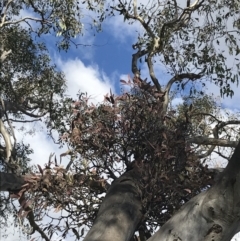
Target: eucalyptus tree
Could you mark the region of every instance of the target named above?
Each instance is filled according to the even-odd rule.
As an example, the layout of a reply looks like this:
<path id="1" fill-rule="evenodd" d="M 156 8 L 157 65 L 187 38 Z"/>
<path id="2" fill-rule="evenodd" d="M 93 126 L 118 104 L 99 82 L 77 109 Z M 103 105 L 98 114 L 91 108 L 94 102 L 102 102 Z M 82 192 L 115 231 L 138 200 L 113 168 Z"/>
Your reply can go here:
<path id="1" fill-rule="evenodd" d="M 211 1 L 151 1 L 141 4 L 137 0 L 129 1 L 116 0 L 100 6 L 102 10 L 98 16 L 101 21 L 118 13 L 123 16 L 125 24 L 138 24 L 142 27 L 138 35 L 137 42 L 133 43 L 132 68 L 133 76 L 120 82 L 131 87 L 130 91 L 116 96 L 111 92 L 105 96 L 105 102 L 95 105 L 89 105 L 89 96 L 81 93 L 75 101 L 63 97 L 65 78 L 52 67 L 50 73 L 53 86 L 48 92 L 48 82 L 44 75 L 45 67 L 40 58 L 36 62 L 36 68 L 40 73 L 36 75 L 37 87 L 44 80 L 43 90 L 48 94 L 40 98 L 42 89 L 34 86 L 24 100 L 20 100 L 14 74 L 27 66 L 16 69 L 7 84 L 12 88 L 5 88 L 2 100 L 2 118 L 8 122 L 8 110 L 15 116 L 24 114 L 34 118 L 39 118 L 43 115 L 48 115 L 47 123 L 49 128 L 59 130 L 59 143 L 69 143 L 71 148 L 63 155 L 71 155 L 71 160 L 64 169 L 51 155 L 45 168 L 38 166 L 38 172 L 23 175 L 1 172 L 1 191 L 11 191 L 11 197 L 19 200 L 21 207 L 18 214 L 22 223 L 25 217 L 31 227 L 28 231 L 31 236 L 36 230 L 44 240 L 50 240 L 55 232 L 64 238 L 73 234 L 77 240 L 85 236 L 85 230 L 90 229 L 84 240 L 158 240 L 229 240 L 239 229 L 239 165 L 240 147 L 238 143 L 240 129 L 228 127 L 240 123 L 236 116 L 227 119 L 222 118 L 215 101 L 204 93 L 204 85 L 211 83 L 218 85 L 222 96 L 233 96 L 232 84 L 238 84 L 239 72 L 239 1 Z M 67 19 L 67 15 L 62 18 L 60 11 L 48 19 L 44 14 L 48 7 L 58 8 L 60 2 L 54 1 L 42 5 L 37 1 L 28 1 L 25 6 L 32 8 L 34 13 L 40 15 L 38 34 L 54 31 L 62 38 L 59 47 L 67 47 L 71 36 L 80 33 L 81 24 L 76 30 Z M 230 161 L 224 171 L 211 168 L 204 164 L 204 158 L 212 159 L 210 155 L 214 152 Z M 9 134 L 5 135 L 1 128 L 5 143 L 3 160 L 5 164 L 11 162 L 12 152 Z M 177 108 L 171 105 L 171 90 L 185 95 L 185 103 Z M 19 91 L 27 91 L 23 86 L 28 81 L 28 74 L 32 72 L 28 69 L 20 73 Z M 10 45 L 2 53 L 2 66 L 11 71 L 7 64 L 7 59 L 13 54 Z M 145 79 L 138 67 L 140 61 L 145 62 L 151 81 Z M 235 148 L 234 155 L 223 155 L 222 147 Z M 159 77 L 155 71 L 158 68 L 170 78 L 167 82 Z M 11 1 L 3 6 L 13 15 L 21 12 L 12 12 Z M 44 50 L 44 46 L 34 43 L 34 55 L 39 49 Z M 73 17 L 82 5 L 72 5 Z M 61 104 L 54 102 L 55 95 L 63 99 Z M 50 223 L 43 223 L 44 215 L 51 219 Z M 51 211 L 62 212 L 57 218 Z M 19 45 L 17 52 L 26 47 Z M 3 76 L 9 77 L 7 70 Z M 35 17 L 25 19 L 34 21 Z M 153 234 L 159 226 L 160 230 Z M 21 28 L 17 25 L 16 32 Z M 16 23 L 20 20 L 10 20 Z M 26 39 L 32 38 L 26 34 Z M 90 10 L 94 9 L 89 5 Z"/>
<path id="2" fill-rule="evenodd" d="M 159 102 L 155 118 L 159 118 L 157 124 L 152 125 L 155 133 L 159 134 L 159 139 L 155 139 L 153 133 L 148 138 L 141 133 L 135 146 L 136 150 L 131 146 L 129 151 L 125 151 L 128 158 L 133 155 L 137 163 L 131 171 L 127 172 L 112 184 L 101 206 L 97 217 L 85 240 L 109 240 L 113 237 L 117 240 L 130 240 L 138 228 L 141 240 L 146 240 L 146 235 L 141 235 L 143 218 L 150 227 L 147 219 L 152 219 L 157 212 L 159 218 L 163 212 L 168 213 L 171 208 L 165 206 L 151 213 L 154 209 L 150 204 L 163 199 L 163 194 L 170 204 L 170 199 L 178 191 L 166 192 L 166 182 L 163 181 L 164 177 L 173 184 L 172 188 L 181 182 L 181 178 L 177 182 L 177 177 L 169 179 L 170 173 L 178 172 L 181 177 L 181 170 L 178 165 L 182 165 L 183 170 L 189 168 L 179 159 L 187 160 L 187 150 L 181 147 L 181 136 L 185 147 L 194 144 L 211 146 L 206 153 L 193 153 L 198 157 L 203 157 L 212 153 L 217 145 L 222 146 L 237 147 L 224 171 L 210 189 L 200 193 L 188 202 L 167 222 L 163 226 L 159 222 L 160 230 L 148 240 L 229 240 L 239 229 L 238 217 L 239 211 L 237 204 L 239 201 L 238 197 L 239 173 L 238 162 L 240 146 L 228 136 L 221 135 L 224 128 L 230 124 L 240 124 L 239 119 L 220 121 L 213 114 L 200 112 L 196 114 L 203 116 L 215 118 L 216 124 L 214 128 L 209 128 L 210 133 L 199 136 L 189 134 L 187 126 L 191 126 L 191 119 L 193 119 L 192 104 L 185 113 L 185 124 L 178 129 L 175 121 L 169 113 L 169 102 L 170 92 L 175 84 L 182 89 L 187 86 L 187 82 L 203 83 L 212 82 L 219 86 L 221 95 L 232 96 L 235 92 L 230 88 L 232 83 L 238 84 L 239 76 L 239 60 L 236 56 L 240 53 L 239 44 L 239 2 L 213 1 L 196 0 L 195 2 L 187 1 L 168 1 L 141 3 L 134 1 L 117 1 L 116 5 L 112 7 L 113 13 L 118 12 L 124 17 L 124 21 L 131 23 L 138 22 L 144 29 L 143 33 L 139 33 L 138 41 L 132 45 L 136 51 L 132 57 L 133 82 L 145 91 L 153 90 L 152 94 Z M 144 87 L 145 85 L 140 72 L 137 66 L 140 59 L 145 59 L 153 86 Z M 157 64 L 172 76 L 164 87 L 155 73 Z M 173 150 L 169 141 L 171 135 L 163 131 L 168 117 L 174 124 L 175 138 L 171 139 L 173 146 Z M 169 172 L 164 164 L 173 157 L 173 161 Z M 138 116 L 134 111 L 134 121 L 129 124 L 133 129 Z M 152 147 L 152 156 L 147 155 L 146 146 Z M 192 96 L 200 89 L 196 88 L 188 94 Z M 187 202 L 181 195 L 179 202 Z M 142 105 L 141 115 L 147 108 Z M 194 173 L 194 164 L 190 163 L 191 169 Z M 139 145 L 143 151 L 142 155 L 139 154 Z M 146 128 L 143 121 L 141 131 Z M 164 126 L 156 131 L 157 125 Z M 154 187 L 158 187 L 158 192 L 154 192 Z M 146 142 L 140 140 L 143 135 Z M 160 202 L 158 209 L 165 202 Z M 149 193 L 148 184 L 152 189 Z M 149 196 L 154 198 L 146 201 Z M 228 137 L 228 139 L 221 139 L 221 137 Z M 182 186 L 181 190 L 188 190 Z M 152 170 L 157 171 L 155 176 Z M 178 205 L 172 203 L 174 208 Z M 239 139 L 239 131 L 236 135 Z M 192 193 L 191 187 L 188 192 Z M 148 127 L 149 132 L 152 127 Z M 135 136 L 130 140 L 135 140 Z M 129 111 L 135 110 L 130 108 Z"/>

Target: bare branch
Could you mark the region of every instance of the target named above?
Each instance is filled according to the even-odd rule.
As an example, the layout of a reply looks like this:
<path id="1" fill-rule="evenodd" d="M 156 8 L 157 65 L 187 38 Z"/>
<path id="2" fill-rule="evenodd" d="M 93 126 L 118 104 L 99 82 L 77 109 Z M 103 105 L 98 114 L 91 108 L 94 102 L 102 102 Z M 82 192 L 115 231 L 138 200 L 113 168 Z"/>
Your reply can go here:
<path id="1" fill-rule="evenodd" d="M 149 35 L 153 38 L 155 38 L 155 36 L 153 32 L 149 26 L 137 13 L 137 2 L 138 1 L 134 0 L 133 5 L 134 11 L 134 15 L 130 14 L 125 7 L 124 4 L 121 3 L 121 1 L 120 1 L 121 5 L 121 9 L 115 7 L 111 7 L 114 9 L 119 12 L 124 13 L 126 19 L 133 19 L 139 21 L 140 23 L 144 28 Z"/>
<path id="2" fill-rule="evenodd" d="M 31 122 L 42 121 L 41 118 L 37 119 L 29 120 L 17 120 L 9 118 L 9 121 L 23 123 L 27 123 Z"/>
<path id="3" fill-rule="evenodd" d="M 134 15 L 136 18 L 137 14 L 137 0 L 133 0 L 133 5 Z"/>
<path id="4" fill-rule="evenodd" d="M 27 112 L 24 108 L 24 106 L 20 105 L 19 104 L 8 101 L 5 100 L 4 103 L 5 107 L 5 111 L 9 111 L 14 113 L 21 112 L 24 114 L 34 118 L 38 118 L 42 117 L 47 114 L 45 113 L 38 115 L 31 113 Z"/>
<path id="5" fill-rule="evenodd" d="M 197 79 L 199 79 L 203 76 L 201 74 L 189 73 L 183 73 L 181 74 L 176 75 L 172 78 L 171 78 L 167 84 L 166 88 L 165 89 L 165 97 L 163 105 L 163 109 L 166 113 L 168 107 L 169 101 L 169 96 L 170 90 L 172 86 L 175 82 L 180 81 L 180 82 L 185 79 L 189 79 L 193 81 Z"/>
<path id="6" fill-rule="evenodd" d="M 187 140 L 188 143 L 192 143 L 202 145 L 211 145 L 227 147 L 236 147 L 238 143 L 238 141 L 234 141 L 226 140 L 222 139 L 210 138 L 206 136 L 195 136 L 197 137 L 192 137 L 188 139 Z"/>
<path id="7" fill-rule="evenodd" d="M 132 56 L 132 73 L 135 75 L 133 76 L 140 77 L 140 73 L 138 67 L 137 68 L 137 63 L 138 59 L 145 55 L 146 53 L 147 55 L 148 50 L 144 49 L 146 50 L 140 50 L 134 54 Z"/>
<path id="8" fill-rule="evenodd" d="M 219 130 L 223 128 L 224 126 L 234 124 L 240 124 L 240 121 L 238 120 L 231 120 L 224 122 L 222 122 L 216 118 L 216 117 L 211 114 L 207 113 L 197 113 L 190 116 L 202 115 L 205 115 L 210 116 L 215 119 L 218 123 L 212 130 L 213 134 L 215 140 L 219 140 Z M 212 145 L 205 153 L 198 155 L 197 154 L 198 158 L 204 158 L 210 155 L 214 150 L 216 146 L 216 145 L 210 144 L 205 144 L 207 145 Z M 222 155 L 218 152 L 214 151 L 224 158 L 228 159 Z M 235 147 L 230 145 L 231 142 L 226 145 L 229 147 Z M 199 143 L 193 142 L 191 143 L 200 144 L 204 144 L 206 143 Z M 217 145 L 222 146 L 226 146 L 225 144 L 221 145 L 222 144 L 217 144 Z M 193 139 L 195 138 L 194 136 Z M 214 138 L 209 138 L 212 139 Z M 198 136 L 197 138 L 199 138 Z"/>
<path id="9" fill-rule="evenodd" d="M 12 53 L 12 50 L 11 49 L 7 51 L 3 51 L 3 52 L 0 57 L 0 63 L 3 63 L 7 57 L 8 55 Z"/>
<path id="10" fill-rule="evenodd" d="M 230 121 L 221 122 L 215 126 L 214 130 L 213 128 L 213 133 L 217 133 L 218 134 L 219 129 L 221 129 L 227 125 L 229 125 L 236 124 L 234 125 L 239 124 L 240 124 L 240 120 L 228 120 Z"/>
<path id="11" fill-rule="evenodd" d="M 6 160 L 5 158 L 6 163 L 8 162 L 11 156 L 12 150 L 12 146 L 9 133 L 7 131 L 2 120 L 0 118 L 0 132 L 2 135 L 3 136 L 6 148 Z"/>
<path id="12" fill-rule="evenodd" d="M 231 159 L 229 158 L 231 157 L 228 157 L 217 151 L 214 151 L 214 152 L 223 158 L 227 160 Z"/>
<path id="13" fill-rule="evenodd" d="M 199 0 L 196 0 L 192 5 L 184 9 L 182 13 L 178 19 L 178 14 L 176 14 L 175 18 L 172 20 L 163 24 L 162 28 L 160 28 L 159 33 L 160 41 L 161 41 L 160 45 L 162 48 L 163 44 L 162 45 L 163 41 L 166 30 L 166 28 L 174 28 L 175 30 L 175 31 L 179 29 L 179 27 L 184 26 L 185 26 L 190 19 L 191 13 L 196 10 L 201 6 L 204 1 L 205 0 L 203 0 L 199 3 L 198 4 Z M 176 9 L 176 4 L 175 7 Z"/>
<path id="14" fill-rule="evenodd" d="M 11 130 L 11 131 L 14 141 L 13 147 L 14 147 L 17 141 L 16 138 L 14 130 L 12 125 L 10 121 L 9 120 L 8 115 L 5 109 L 5 106 L 4 101 L 1 97 L 0 100 L 1 98 L 1 102 L 3 110 L 3 111 L 6 117 L 6 119 Z"/>
<path id="15" fill-rule="evenodd" d="M 161 91 L 161 86 L 158 80 L 155 75 L 153 68 L 152 59 L 152 54 L 150 54 L 147 59 L 148 69 L 149 67 L 149 73 L 152 80 L 158 91 Z"/>
<path id="16" fill-rule="evenodd" d="M 210 147 L 205 153 L 197 155 L 197 157 L 201 159 L 201 158 L 205 158 L 209 156 L 214 150 L 216 146 L 214 145 Z"/>
<path id="17" fill-rule="evenodd" d="M 8 21 L 3 24 L 0 24 L 0 28 L 1 27 L 4 25 L 10 25 L 17 24 L 24 21 L 29 20 L 31 20 L 37 22 L 41 22 L 42 24 L 43 20 L 42 19 L 30 17 L 24 17 L 24 18 L 14 21 Z M 48 23 L 48 21 L 43 21 L 46 23 Z"/>
<path id="18" fill-rule="evenodd" d="M 213 114 L 202 112 L 198 112 L 200 113 L 195 113 L 188 115 L 191 117 L 199 115 L 209 116 L 217 121 L 218 123 L 221 122 L 220 120 L 215 117 L 217 116 L 211 115 Z"/>
<path id="19" fill-rule="evenodd" d="M 213 129 L 212 131 L 215 138 L 218 138 L 218 134 L 220 128 L 221 130 L 224 126 L 232 124 L 240 124 L 240 121 L 238 120 L 228 120 L 230 121 L 222 122 L 218 123 Z"/>
<path id="20" fill-rule="evenodd" d="M 8 0 L 7 4 L 6 4 L 4 12 L 2 16 L 1 15 L 1 20 L 2 20 L 0 24 L 0 28 L 1 27 L 4 25 L 7 14 L 8 9 L 10 5 L 13 0 Z"/>

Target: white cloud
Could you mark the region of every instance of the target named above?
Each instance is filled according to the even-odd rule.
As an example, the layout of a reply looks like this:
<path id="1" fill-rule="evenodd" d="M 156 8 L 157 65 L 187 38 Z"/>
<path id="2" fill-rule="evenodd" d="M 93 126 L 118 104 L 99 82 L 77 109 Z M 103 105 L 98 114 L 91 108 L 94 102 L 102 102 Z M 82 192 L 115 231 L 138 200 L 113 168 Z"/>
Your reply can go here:
<path id="1" fill-rule="evenodd" d="M 142 33 L 143 31 L 143 29 L 138 22 L 133 23 L 132 25 L 128 24 L 128 21 L 124 22 L 124 19 L 122 15 L 118 15 L 120 16 L 115 16 L 114 18 L 110 18 L 106 20 L 105 25 L 106 25 L 105 28 L 108 29 L 109 29 L 109 33 L 113 35 L 117 40 L 123 43 L 124 43 L 128 40 L 129 42 L 129 38 L 133 41 L 137 39 L 137 34 L 138 32 Z M 134 42 L 130 43 L 131 44 Z"/>
<path id="2" fill-rule="evenodd" d="M 114 92 L 114 86 L 104 72 L 100 70 L 97 65 L 89 66 L 84 65 L 84 63 L 79 59 L 72 60 L 70 59 L 64 62 L 59 58 L 58 64 L 61 69 L 65 74 L 68 81 L 68 93 L 71 97 L 76 98 L 77 91 L 83 92 L 87 92 L 91 98 L 90 102 L 97 103 L 102 102 L 106 93 L 109 93 L 110 89 Z"/>
<path id="3" fill-rule="evenodd" d="M 18 143 L 22 141 L 26 144 L 30 144 L 30 148 L 34 150 L 33 154 L 29 155 L 29 158 L 31 158 L 31 165 L 34 165 L 39 164 L 42 168 L 47 162 L 48 164 L 49 157 L 51 153 L 55 153 L 58 161 L 61 153 L 63 153 L 66 148 L 61 149 L 60 150 L 58 145 L 54 144 L 53 140 L 47 135 L 47 131 L 45 126 L 41 123 L 35 124 L 37 123 L 25 123 L 24 126 L 24 131 L 21 131 L 17 128 L 21 128 L 22 125 L 18 124 L 19 123 L 14 123 L 15 129 L 15 135 Z M 36 128 L 34 132 L 33 128 Z"/>
<path id="4" fill-rule="evenodd" d="M 103 101 L 105 94 L 109 92 L 110 88 L 114 93 L 114 86 L 104 72 L 99 70 L 98 65 L 89 66 L 85 66 L 81 60 L 77 59 L 72 60 L 70 59 L 64 62 L 60 59 L 58 59 L 59 66 L 65 74 L 68 81 L 68 89 L 67 94 L 73 98 L 77 98 L 77 94 L 79 90 L 82 92 L 87 92 L 90 97 L 90 102 L 96 104 Z M 23 126 L 14 122 L 15 130 L 15 134 L 18 142 L 22 141 L 26 144 L 29 143 L 34 152 L 34 153 L 29 156 L 32 160 L 31 164 L 38 164 L 43 167 L 48 162 L 50 153 L 55 153 L 58 161 L 61 153 L 63 153 L 67 150 L 66 146 L 60 150 L 58 145 L 54 143 L 52 139 L 47 135 L 47 131 L 45 126 L 41 123 L 28 123 L 24 124 L 24 132 L 16 130 Z M 62 161 L 64 166 L 68 165 L 69 159 L 68 157 L 64 157 Z M 33 127 L 37 128 L 35 132 L 32 132 Z"/>

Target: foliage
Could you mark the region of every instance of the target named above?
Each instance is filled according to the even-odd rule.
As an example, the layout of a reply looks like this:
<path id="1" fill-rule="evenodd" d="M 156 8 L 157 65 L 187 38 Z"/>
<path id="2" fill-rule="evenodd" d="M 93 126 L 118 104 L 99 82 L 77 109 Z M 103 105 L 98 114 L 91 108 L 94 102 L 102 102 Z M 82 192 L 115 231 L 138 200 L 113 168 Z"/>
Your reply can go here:
<path id="1" fill-rule="evenodd" d="M 191 158 L 191 149 L 186 150 L 186 138 L 188 134 L 188 123 L 184 120 L 174 120 L 169 116 L 162 115 L 162 104 L 164 96 L 157 91 L 156 87 L 145 80 L 135 78 L 124 83 L 131 86 L 131 91 L 116 97 L 112 94 L 105 96 L 105 103 L 98 106 L 87 105 L 88 99 L 82 94 L 78 101 L 73 104 L 73 108 L 74 115 L 72 131 L 69 135 L 65 134 L 63 138 L 67 138 L 67 142 L 71 141 L 75 150 L 84 159 L 88 160 L 89 167 L 94 168 L 99 176 L 107 176 L 116 180 L 115 174 L 122 175 L 125 170 L 130 170 L 136 165 L 140 167 L 142 178 L 142 187 L 145 219 L 143 222 L 147 222 L 152 230 L 163 223 L 184 203 L 201 191 L 201 189 L 206 187 L 212 183 L 212 175 L 195 159 Z"/>
<path id="2" fill-rule="evenodd" d="M 162 1 L 157 5 L 153 0 L 147 3 L 138 3 L 135 1 L 116 1 L 116 5 L 112 7 L 113 11 L 112 14 L 118 12 L 124 16 L 124 20 L 130 24 L 137 22 L 143 27 L 144 31 L 139 32 L 138 39 L 132 47 L 138 51 L 135 53 L 136 61 L 142 58 L 147 62 L 152 80 L 159 88 L 159 84 L 153 70 L 153 61 L 157 61 L 164 69 L 174 77 L 182 73 L 197 73 L 201 75 L 204 80 L 212 82 L 220 86 L 221 95 L 232 96 L 234 92 L 231 88 L 231 83 L 238 83 L 239 79 L 239 58 L 236 56 L 240 53 L 239 44 L 239 1 L 232 1 L 230 5 L 223 1 L 196 1 L 191 4 L 187 0 L 187 7 L 183 2 L 171 0 L 169 1 Z M 133 73 L 137 72 L 136 63 L 133 62 Z M 182 80 L 178 82 L 183 87 L 186 80 Z M 231 58 L 232 62 L 227 63 L 227 58 Z"/>
<path id="3" fill-rule="evenodd" d="M 82 21 L 83 15 L 84 17 L 83 11 L 86 7 L 90 11 L 98 11 L 100 14 L 103 9 L 103 1 L 101 0 L 94 1 L 90 0 L 86 1 L 81 4 L 79 1 L 75 0 L 58 1 L 54 0 L 48 1 L 30 0 L 26 1 L 17 1 L 7 0 L 0 3 L 1 19 L 0 28 L 16 25 L 20 23 L 25 24 L 28 28 L 29 33 L 34 33 L 39 36 L 43 34 L 54 34 L 59 37 L 58 48 L 67 50 L 72 39 L 83 32 L 84 28 Z M 102 21 L 100 17 L 99 23 Z"/>
<path id="4" fill-rule="evenodd" d="M 31 111 L 32 115 L 35 110 L 38 115 L 46 114 L 52 108 L 51 103 L 54 95 L 61 97 L 65 89 L 65 80 L 63 74 L 57 71 L 56 67 L 50 63 L 49 55 L 44 44 L 40 43 L 35 43 L 27 31 L 19 27 L 7 27 L 1 30 L 1 41 L 6 49 L 11 48 L 12 52 L 2 64 L 1 71 L 1 95 L 7 100 L 17 106 L 21 106 L 25 112 Z"/>

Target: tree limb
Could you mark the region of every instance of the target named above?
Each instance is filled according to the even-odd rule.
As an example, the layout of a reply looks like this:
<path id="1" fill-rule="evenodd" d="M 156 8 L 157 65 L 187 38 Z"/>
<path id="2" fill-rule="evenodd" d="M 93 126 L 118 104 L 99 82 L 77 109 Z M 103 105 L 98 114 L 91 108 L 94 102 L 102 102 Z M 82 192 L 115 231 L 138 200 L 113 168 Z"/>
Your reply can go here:
<path id="1" fill-rule="evenodd" d="M 37 22 L 43 22 L 43 20 L 38 18 L 28 17 L 24 17 L 24 18 L 14 21 L 9 21 L 5 22 L 2 24 L 0 24 L 0 28 L 1 27 L 5 25 L 10 25 L 17 24 L 24 21 L 29 20 L 31 20 Z"/>
<path id="2" fill-rule="evenodd" d="M 4 12 L 1 17 L 1 21 L 2 20 L 0 24 L 0 28 L 1 27 L 4 25 L 7 14 L 8 9 L 10 5 L 13 0 L 8 0 L 8 2 L 6 4 Z"/>
<path id="3" fill-rule="evenodd" d="M 217 151 L 213 151 L 221 157 L 227 160 L 229 160 L 229 157 L 228 157 Z"/>
<path id="4" fill-rule="evenodd" d="M 9 111 L 14 113 L 21 112 L 26 115 L 34 118 L 38 118 L 42 117 L 47 114 L 45 113 L 38 115 L 31 113 L 27 112 L 22 105 L 19 105 L 19 104 L 4 100 L 5 110 L 5 111 Z"/>
<path id="5" fill-rule="evenodd" d="M 12 53 L 12 50 L 11 49 L 7 51 L 3 51 L 0 57 L 0 63 L 3 63 L 7 57 L 8 55 Z"/>
<path id="6" fill-rule="evenodd" d="M 2 120 L 0 118 L 0 132 L 2 135 L 3 136 L 6 148 L 6 156 L 5 160 L 7 164 L 8 163 L 11 156 L 12 150 L 12 146 L 9 133 L 7 131 Z"/>
<path id="7" fill-rule="evenodd" d="M 230 121 L 226 121 L 218 123 L 213 130 L 214 134 L 216 131 L 218 134 L 219 129 L 220 129 L 227 125 L 238 124 L 240 124 L 240 120 L 228 120 Z"/>
<path id="8" fill-rule="evenodd" d="M 188 143 L 190 143 L 202 145 L 211 145 L 227 147 L 236 147 L 238 143 L 238 141 L 234 141 L 226 140 L 222 139 L 210 138 L 206 136 L 195 136 L 197 137 L 192 137 L 188 139 L 187 140 Z"/>
<path id="9" fill-rule="evenodd" d="M 240 124 L 240 121 L 238 120 L 231 120 L 224 122 L 220 122 L 216 125 L 212 131 L 215 139 L 218 140 L 219 140 L 219 129 L 222 129 L 224 126 L 232 124 Z M 217 145 L 213 145 L 207 150 L 209 151 L 207 151 L 203 154 L 198 155 L 199 158 L 204 158 L 210 155 L 214 150 L 216 146 Z M 219 153 L 219 155 L 220 155 L 226 159 L 228 158 L 225 157 Z M 230 147 L 234 147 L 236 146 L 232 146 Z"/>
<path id="10" fill-rule="evenodd" d="M 223 122 L 219 120 L 214 116 L 212 114 L 208 113 L 200 112 L 202 113 L 197 113 L 191 114 L 191 116 L 202 115 L 210 116 L 216 120 L 218 122 L 212 130 L 213 134 L 215 140 L 219 140 L 219 130 L 223 128 L 224 126 L 234 124 L 240 124 L 240 120 L 231 120 Z M 198 158 L 204 158 L 210 155 L 214 150 L 216 146 L 217 145 L 208 144 L 211 145 L 212 145 L 205 153 L 198 155 L 197 154 Z M 221 154 L 222 153 L 217 152 L 215 153 L 217 153 L 221 156 L 226 159 L 229 159 Z M 193 142 L 191 143 L 200 144 L 205 144 L 203 143 L 197 143 Z M 219 144 L 219 146 L 226 146 L 225 144 L 223 145 Z M 226 145 L 231 145 L 230 142 Z M 198 137 L 196 138 L 201 138 L 199 137 Z M 208 138 L 206 137 L 205 137 L 203 138 Z M 232 146 L 230 147 L 235 147 L 233 146 Z M 212 137 L 211 139 L 213 139 Z M 222 139 L 221 141 L 223 141 Z M 194 140 L 194 137 L 193 138 Z M 198 140 L 199 142 L 199 139 Z"/>
<path id="11" fill-rule="evenodd" d="M 119 3 L 120 1 L 120 5 L 121 9 L 114 7 L 110 7 L 117 11 L 123 14 L 126 19 L 133 19 L 139 21 L 140 23 L 149 35 L 153 38 L 155 38 L 155 36 L 153 32 L 149 26 L 137 13 L 137 1 L 135 0 L 133 1 L 133 5 L 134 15 L 130 14 L 127 10 L 124 5 L 120 0 Z"/>
<path id="12" fill-rule="evenodd" d="M 161 86 L 158 80 L 155 75 L 153 68 L 152 59 L 153 54 L 151 54 L 153 53 L 149 54 L 147 58 L 147 62 L 149 70 L 149 73 L 152 80 L 155 86 L 160 93 L 161 91 Z"/>
<path id="13" fill-rule="evenodd" d="M 134 75 L 135 76 L 139 78 L 140 77 L 140 73 L 138 67 L 137 68 L 137 63 L 138 59 L 142 57 L 143 56 L 148 53 L 148 50 L 146 49 L 144 50 L 140 50 L 134 54 L 132 56 L 132 72 Z"/>
<path id="14" fill-rule="evenodd" d="M 212 145 L 205 153 L 197 155 L 197 157 L 201 159 L 201 158 L 205 158 L 209 156 L 214 150 L 216 146 L 214 145 Z"/>
<path id="15" fill-rule="evenodd" d="M 180 81 L 180 82 L 185 79 L 189 79 L 193 81 L 197 79 L 199 79 L 203 76 L 201 74 L 189 73 L 181 73 L 183 74 L 178 74 L 176 75 L 168 81 L 168 82 L 165 89 L 165 96 L 163 104 L 163 111 L 166 112 L 168 107 L 169 101 L 169 96 L 170 90 L 172 86 L 175 82 Z"/>

